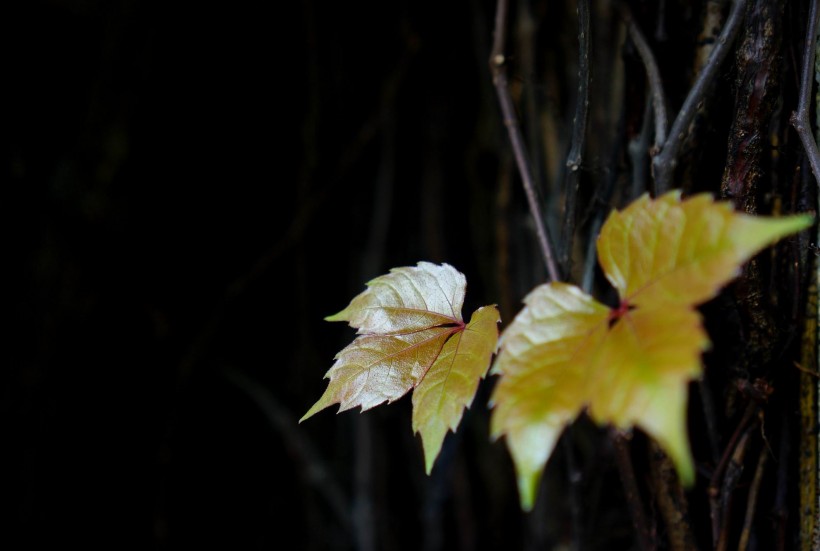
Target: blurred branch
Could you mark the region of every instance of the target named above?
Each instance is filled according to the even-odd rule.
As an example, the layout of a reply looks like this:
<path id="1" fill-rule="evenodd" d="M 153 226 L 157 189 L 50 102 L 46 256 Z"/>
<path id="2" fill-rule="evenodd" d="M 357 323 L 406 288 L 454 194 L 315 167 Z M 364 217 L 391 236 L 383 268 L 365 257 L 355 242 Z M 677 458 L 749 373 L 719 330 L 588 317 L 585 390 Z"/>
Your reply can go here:
<path id="1" fill-rule="evenodd" d="M 769 451 L 764 445 L 759 452 L 759 456 L 752 483 L 748 494 L 746 510 L 743 527 L 738 546 L 738 551 L 747 551 L 751 535 L 751 531 L 753 526 L 759 492 L 768 457 Z"/>
<path id="2" fill-rule="evenodd" d="M 637 198 L 647 190 L 647 160 L 652 131 L 653 106 L 653 102 L 651 98 L 647 98 L 643 114 L 640 132 L 637 136 L 631 139 L 628 144 L 628 153 L 632 167 L 631 188 L 629 194 L 629 199 L 632 200 Z"/>
<path id="3" fill-rule="evenodd" d="M 223 369 L 221 373 L 230 382 L 243 392 L 261 409 L 272 428 L 280 434 L 289 450 L 294 464 L 300 471 L 305 481 L 323 497 L 342 525 L 348 532 L 352 532 L 352 521 L 347 504 L 347 500 L 341 487 L 331 473 L 305 432 L 299 428 L 298 419 L 266 388 L 237 369 Z"/>
<path id="4" fill-rule="evenodd" d="M 820 186 L 820 153 L 811 130 L 811 125 L 809 119 L 810 104 L 809 104 L 812 87 L 815 56 L 816 52 L 815 48 L 818 26 L 818 0 L 812 0 L 810 5 L 809 18 L 804 44 L 803 62 L 801 69 L 801 79 L 798 106 L 797 110 L 791 113 L 790 121 L 798 134 L 806 152 L 811 168 L 816 180 Z"/>
<path id="5" fill-rule="evenodd" d="M 747 0 L 734 0 L 729 16 L 706 65 L 701 72 L 686 98 L 670 130 L 669 135 L 660 152 L 653 160 L 656 195 L 660 195 L 671 189 L 671 181 L 676 167 L 679 150 L 687 131 L 708 88 L 729 51 L 742 21 Z"/>
<path id="6" fill-rule="evenodd" d="M 668 543 L 670 551 L 693 551 L 697 549 L 689 515 L 689 508 L 685 493 L 679 481 L 675 467 L 669 458 L 655 441 L 649 440 L 649 459 L 653 493 L 662 518 L 666 527 Z"/>
<path id="7" fill-rule="evenodd" d="M 496 13 L 493 45 L 489 61 L 490 70 L 496 90 L 503 117 L 504 123 L 507 128 L 517 165 L 520 174 L 536 229 L 537 236 L 546 267 L 549 280 L 556 281 L 560 279 L 552 244 L 537 200 L 535 187 L 526 150 L 518 121 L 509 91 L 506 69 L 506 59 L 503 52 L 506 35 L 506 25 L 508 10 L 508 0 L 498 0 Z"/>
<path id="8" fill-rule="evenodd" d="M 751 424 L 755 422 L 758 405 L 751 401 L 747 406 L 741 419 L 725 449 L 722 457 L 712 474 L 708 490 L 709 500 L 712 522 L 712 537 L 713 545 L 717 547 L 726 528 L 724 520 L 728 505 L 728 497 L 727 492 L 731 489 L 727 485 L 727 473 L 741 443 L 745 446 L 746 437 L 751 429 Z"/>
<path id="9" fill-rule="evenodd" d="M 578 34 L 579 45 L 578 68 L 578 93 L 571 137 L 571 147 L 566 160 L 566 167 L 570 170 L 566 172 L 564 189 L 565 197 L 564 222 L 560 247 L 561 255 L 560 262 L 564 275 L 568 277 L 571 271 L 572 253 L 577 216 L 577 201 L 579 181 L 579 170 L 582 163 L 587 124 L 589 101 L 589 84 L 590 76 L 589 61 L 590 25 L 589 0 L 578 0 L 577 9 L 579 29 Z"/>
<path id="10" fill-rule="evenodd" d="M 626 500 L 639 548 L 643 551 L 650 551 L 656 549 L 653 532 L 650 528 L 650 524 L 646 516 L 645 508 L 636 479 L 628 443 L 624 434 L 613 428 L 609 434 L 614 448 L 615 456 Z"/>
<path id="11" fill-rule="evenodd" d="M 656 59 L 649 46 L 644 35 L 636 23 L 628 6 L 624 3 L 622 7 L 623 18 L 626 22 L 629 35 L 637 50 L 646 70 L 654 113 L 655 131 L 654 144 L 653 148 L 655 152 L 660 151 L 667 136 L 667 111 L 662 81 Z"/>

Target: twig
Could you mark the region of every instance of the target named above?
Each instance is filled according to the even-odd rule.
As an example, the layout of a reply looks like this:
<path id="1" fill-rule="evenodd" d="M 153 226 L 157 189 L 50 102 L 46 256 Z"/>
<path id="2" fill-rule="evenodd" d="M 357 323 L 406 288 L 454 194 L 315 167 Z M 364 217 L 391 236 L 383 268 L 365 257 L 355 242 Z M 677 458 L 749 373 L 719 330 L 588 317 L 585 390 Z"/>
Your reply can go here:
<path id="1" fill-rule="evenodd" d="M 504 123 L 507 128 L 516 161 L 528 201 L 531 214 L 534 220 L 537 236 L 546 267 L 549 280 L 556 281 L 560 278 L 548 231 L 545 225 L 538 202 L 529 162 L 515 111 L 509 91 L 506 70 L 506 59 L 503 53 L 506 35 L 506 23 L 508 8 L 507 0 L 498 0 L 495 19 L 494 38 L 489 63 L 491 73 L 501 109 Z"/>
<path id="2" fill-rule="evenodd" d="M 573 123 L 571 142 L 571 148 L 567 158 L 566 166 L 573 172 L 577 171 L 580 167 L 582 160 L 586 130 L 589 101 L 589 87 L 590 71 L 589 67 L 590 21 L 589 0 L 578 0 L 577 5 L 577 10 L 579 26 L 578 38 L 579 42 L 578 77 L 578 95 Z"/>
<path id="3" fill-rule="evenodd" d="M 655 441 L 649 441 L 649 455 L 651 478 L 653 491 L 657 505 L 666 526 L 668 545 L 669 551 L 695 551 L 697 547 L 688 512 L 689 508 L 685 494 L 677 476 L 675 467 L 669 458 Z"/>
<path id="4" fill-rule="evenodd" d="M 748 547 L 752 527 L 754 520 L 758 496 L 765 468 L 768 458 L 769 452 L 767 447 L 762 447 L 760 453 L 752 483 L 748 493 L 746 510 L 743 527 L 740 537 L 738 547 L 738 551 L 745 551 Z"/>
<path id="5" fill-rule="evenodd" d="M 659 151 L 667 138 L 667 112 L 661 76 L 656 60 L 642 32 L 635 22 L 631 12 L 626 4 L 622 4 L 622 11 L 623 17 L 626 22 L 629 35 L 637 50 L 646 70 L 654 113 L 655 135 L 653 148 L 655 152 Z"/>
<path id="6" fill-rule="evenodd" d="M 698 76 L 672 125 L 669 135 L 660 152 L 653 160 L 656 193 L 661 194 L 669 190 L 673 174 L 677 164 L 677 156 L 686 132 L 696 113 L 698 105 L 702 100 L 708 87 L 726 56 L 736 35 L 742 21 L 747 0 L 734 0 L 729 16 L 706 65 Z"/>
<path id="7" fill-rule="evenodd" d="M 722 482 L 719 501 L 720 507 L 718 515 L 719 521 L 717 538 L 715 542 L 715 547 L 716 551 L 725 551 L 728 544 L 730 521 L 729 523 L 732 500 L 732 495 L 736 487 L 743 470 L 743 465 L 749 441 L 751 431 L 753 427 L 749 426 L 740 439 L 737 445 L 732 452 L 731 459 L 727 466 L 725 475 Z"/>
<path id="8" fill-rule="evenodd" d="M 589 229 L 581 287 L 585 292 L 590 293 L 594 284 L 595 270 L 597 266 L 597 238 L 604 221 L 605 216 L 609 214 L 609 209 L 619 176 L 618 163 L 622 153 L 621 147 L 623 143 L 626 130 L 625 119 L 625 102 L 621 101 L 621 108 L 617 124 L 617 131 L 610 154 L 609 167 L 603 189 L 596 189 L 592 201 Z"/>
<path id="9" fill-rule="evenodd" d="M 631 188 L 629 194 L 629 199 L 631 200 L 636 198 L 646 191 L 647 161 L 650 141 L 652 133 L 652 121 L 653 117 L 652 100 L 647 98 L 644 109 L 640 133 L 629 141 L 628 148 L 628 153 L 632 169 Z"/>
<path id="10" fill-rule="evenodd" d="M 710 480 L 708 491 L 712 524 L 712 533 L 713 543 L 716 547 L 720 537 L 722 526 L 722 513 L 723 509 L 721 500 L 722 496 L 722 480 L 735 451 L 742 439 L 747 434 L 751 423 L 756 419 L 755 414 L 758 407 L 756 403 L 749 403 L 741 419 L 725 449 L 723 456 L 714 471 Z"/>
<path id="11" fill-rule="evenodd" d="M 620 431 L 613 428 L 610 432 L 610 438 L 614 447 L 615 457 L 624 491 L 626 500 L 639 548 L 643 551 L 655 550 L 655 546 L 638 485 L 636 480 L 629 447 L 625 437 Z"/>
<path id="12" fill-rule="evenodd" d="M 324 498 L 344 528 L 352 532 L 352 520 L 344 492 L 304 431 L 298 428 L 297 418 L 290 413 L 269 390 L 237 369 L 224 369 L 221 373 L 230 382 L 243 392 L 260 408 L 268 422 L 282 437 L 292 456 L 294 465 L 300 470 L 306 482 Z"/>
<path id="13" fill-rule="evenodd" d="M 818 20 L 818 0 L 812 0 L 810 5 L 809 18 L 805 39 L 803 61 L 801 71 L 801 80 L 797 110 L 791 113 L 790 122 L 794 127 L 800 138 L 803 145 L 816 180 L 820 186 L 820 153 L 811 130 L 811 125 L 809 119 L 809 104 L 812 87 Z"/>
<path id="14" fill-rule="evenodd" d="M 589 82 L 590 76 L 589 63 L 590 23 L 589 0 L 578 0 L 577 9 L 579 28 L 578 94 L 571 138 L 571 147 L 566 160 L 567 171 L 565 177 L 565 199 L 564 222 L 561 241 L 561 266 L 566 277 L 571 273 L 572 252 L 577 216 L 577 201 L 579 181 L 579 171 L 582 161 L 587 124 L 589 100 Z"/>
<path id="15" fill-rule="evenodd" d="M 698 382 L 699 393 L 705 421 L 712 459 L 716 465 L 720 459 L 719 444 L 719 440 L 714 401 L 711 388 L 705 378 L 701 378 Z"/>

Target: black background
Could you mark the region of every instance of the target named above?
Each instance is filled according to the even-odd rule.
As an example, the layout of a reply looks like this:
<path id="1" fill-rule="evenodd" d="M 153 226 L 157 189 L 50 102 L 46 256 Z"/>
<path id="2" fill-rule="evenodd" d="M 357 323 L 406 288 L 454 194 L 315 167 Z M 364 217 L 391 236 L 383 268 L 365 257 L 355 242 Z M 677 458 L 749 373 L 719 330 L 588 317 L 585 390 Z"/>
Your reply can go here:
<path id="1" fill-rule="evenodd" d="M 7 283 L 4 303 L 10 323 L 0 375 L 1 547 L 5 549 L 200 549 L 546 549 L 583 541 L 588 549 L 630 549 L 634 538 L 609 439 L 582 417 L 549 462 L 534 515 L 520 512 L 511 461 L 502 442 L 490 442 L 487 404 L 494 378 L 484 381 L 457 434 L 448 436 L 432 476 L 425 476 L 420 440 L 411 433 L 409 397 L 365 413 L 324 411 L 299 425 L 298 420 L 322 394 L 335 353 L 352 341 L 353 329 L 323 319 L 345 307 L 370 278 L 419 261 L 447 262 L 466 275 L 465 318 L 484 304 L 498 304 L 504 325 L 512 319 L 526 293 L 546 278 L 524 195 L 516 175 L 488 68 L 495 1 L 453 2 L 158 2 L 130 0 L 38 0 L 6 4 L 0 18 L 3 99 L 0 126 Z M 776 390 L 766 421 L 768 441 L 754 434 L 754 452 L 770 446 L 791 461 L 763 481 L 755 533 L 765 547 L 775 506 L 796 511 L 797 373 L 794 369 L 801 281 L 793 272 L 809 249 L 805 237 L 777 258 L 788 278 L 768 282 L 778 305 L 776 357 L 753 374 L 737 367 L 750 339 L 740 331 L 732 291 L 704 308 L 715 347 L 704 359 L 716 400 L 736 396 L 718 416 L 721 441 L 728 442 L 748 401 L 735 384 L 764 376 Z M 537 27 L 528 46 L 515 6 L 511 14 L 510 83 L 524 126 L 552 233 L 559 236 L 565 157 L 578 88 L 575 2 L 538 2 L 527 3 Z M 645 102 L 645 72 L 611 3 L 593 3 L 592 83 L 586 152 L 581 170 L 574 280 L 578 283 L 594 214 L 626 203 L 631 173 L 625 145 L 640 134 Z M 804 184 L 801 148 L 786 119 L 796 97 L 805 5 L 783 9 L 783 45 L 775 73 L 780 86 L 771 126 L 780 141 L 763 149 L 762 212 L 781 199 L 785 212 L 811 210 L 816 203 Z M 661 17 L 656 2 L 631 2 L 658 58 L 672 113 L 688 92 L 703 2 L 667 1 Z M 720 192 L 734 103 L 732 54 L 708 93 L 707 111 L 681 155 L 679 175 L 685 190 Z M 711 539 L 706 487 L 712 462 L 697 397 L 689 413 L 695 458 L 701 472 L 690 512 L 700 544 Z M 646 440 L 636 432 L 632 447 L 641 488 L 649 493 Z M 644 496 L 662 541 L 667 537 L 648 494 Z M 661 41 L 648 30 L 664 18 L 667 34 Z M 739 531 L 744 508 L 736 506 L 731 529 Z M 779 525 L 795 535 L 797 513 Z M 751 451 L 740 493 L 750 485 Z M 611 299 L 598 276 L 597 297 Z M 571 526 L 579 508 L 583 525 Z"/>
<path id="2" fill-rule="evenodd" d="M 3 381 L 4 529 L 0 539 L 10 549 L 80 546 L 113 549 L 185 548 L 210 544 L 233 549 L 272 549 L 281 541 L 296 541 L 296 548 L 348 548 L 353 538 L 311 482 L 300 442 L 308 441 L 352 504 L 358 412 L 335 417 L 330 409 L 300 426 L 295 422 L 322 393 L 333 355 L 353 337 L 352 329 L 322 319 L 345 306 L 371 276 L 422 260 L 447 261 L 466 274 L 469 286 L 465 315 L 481 304 L 496 303 L 486 262 L 491 257 L 492 197 L 500 126 L 479 117 L 496 115 L 487 68 L 492 3 L 386 2 L 381 3 L 263 2 L 205 3 L 72 0 L 17 3 L 4 14 L 3 203 L 7 221 L 10 329 Z M 425 507 L 452 498 L 447 467 L 434 484 L 424 477 L 420 443 L 410 432 L 409 400 L 369 414 L 377 528 L 382 548 L 419 548 Z M 484 545 L 519 536 L 512 470 L 501 445 L 488 443 L 486 425 L 478 425 L 464 453 L 488 454 L 504 503 L 481 503 L 484 489 L 474 488 L 475 533 L 464 536 Z M 485 390 L 476 408 L 487 409 Z"/>

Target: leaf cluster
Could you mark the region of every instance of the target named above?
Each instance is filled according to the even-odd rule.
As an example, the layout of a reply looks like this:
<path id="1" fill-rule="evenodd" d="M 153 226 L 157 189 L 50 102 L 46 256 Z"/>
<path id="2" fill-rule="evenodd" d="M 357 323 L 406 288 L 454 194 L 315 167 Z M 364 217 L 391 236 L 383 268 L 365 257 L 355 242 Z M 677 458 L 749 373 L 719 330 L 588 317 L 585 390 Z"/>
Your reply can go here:
<path id="1" fill-rule="evenodd" d="M 672 191 L 654 200 L 646 194 L 623 210 L 613 212 L 602 227 L 597 243 L 600 266 L 619 296 L 619 305 L 610 308 L 572 284 L 553 282 L 536 287 L 524 300 L 525 306 L 498 339 L 499 312 L 493 305 L 478 309 L 466 325 L 460 316 L 466 289 L 466 278 L 451 266 L 421 262 L 415 267 L 398 268 L 369 282 L 366 290 L 329 321 L 346 321 L 359 332 L 355 340 L 336 355 L 336 361 L 325 377 L 331 380 L 324 394 L 302 419 L 338 402 L 342 411 L 358 406 L 364 410 L 396 400 L 413 389 L 413 430 L 421 435 L 428 474 L 449 429 L 455 431 L 498 347 L 492 373 L 500 377 L 492 395 L 492 438 L 505 437 L 515 464 L 522 507 L 528 511 L 534 504 L 539 478 L 563 429 L 584 411 L 596 422 L 627 430 L 637 427 L 649 434 L 671 458 L 684 485 L 694 481 L 694 467 L 685 426 L 689 382 L 702 374 L 701 353 L 711 345 L 696 307 L 711 298 L 738 273 L 743 263 L 763 248 L 812 224 L 813 217 L 805 215 L 771 218 L 734 213 L 729 203 L 716 202 L 706 193 L 682 201 L 680 192 Z"/>

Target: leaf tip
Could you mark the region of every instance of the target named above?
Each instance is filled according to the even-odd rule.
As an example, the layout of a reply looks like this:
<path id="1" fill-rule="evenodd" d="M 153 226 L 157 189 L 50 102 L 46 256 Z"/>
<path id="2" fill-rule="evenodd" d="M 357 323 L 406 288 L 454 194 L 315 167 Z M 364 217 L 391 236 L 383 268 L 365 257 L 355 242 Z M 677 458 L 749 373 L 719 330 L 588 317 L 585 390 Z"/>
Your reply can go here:
<path id="1" fill-rule="evenodd" d="M 346 317 L 347 311 L 347 307 L 345 309 L 335 314 L 330 315 L 325 317 L 324 320 L 332 322 L 339 321 L 348 321 L 348 318 Z"/>
<path id="2" fill-rule="evenodd" d="M 541 475 L 541 470 L 534 472 L 526 473 L 519 475 L 517 481 L 520 498 L 520 502 L 522 510 L 528 513 L 532 511 L 534 506 Z"/>
<path id="3" fill-rule="evenodd" d="M 320 399 L 299 419 L 298 423 L 300 424 L 304 421 L 308 419 L 320 411 L 326 408 L 334 403 L 333 401 L 328 399 L 328 391 L 327 389 Z"/>
<path id="4" fill-rule="evenodd" d="M 430 454 L 425 451 L 425 472 L 428 476 L 431 474 L 433 466 L 437 457 L 437 453 L 435 454 Z"/>

